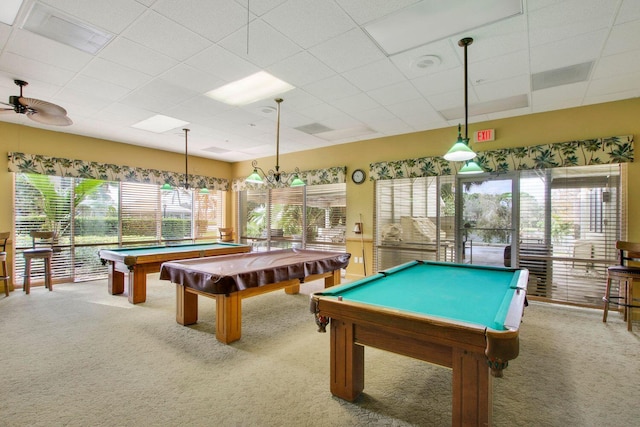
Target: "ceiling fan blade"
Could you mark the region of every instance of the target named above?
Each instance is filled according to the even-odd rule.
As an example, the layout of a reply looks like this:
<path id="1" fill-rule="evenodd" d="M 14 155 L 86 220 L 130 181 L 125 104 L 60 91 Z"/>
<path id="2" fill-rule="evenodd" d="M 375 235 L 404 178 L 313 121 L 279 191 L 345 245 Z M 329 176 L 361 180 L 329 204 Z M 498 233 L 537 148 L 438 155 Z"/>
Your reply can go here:
<path id="1" fill-rule="evenodd" d="M 27 117 L 37 122 L 50 125 L 67 126 L 73 124 L 72 120 L 66 115 L 50 114 L 40 111 L 31 110 L 26 113 Z"/>
<path id="2" fill-rule="evenodd" d="M 19 97 L 19 103 L 24 106 L 37 112 L 49 115 L 66 116 L 67 112 L 64 108 L 52 103 L 38 99 Z"/>

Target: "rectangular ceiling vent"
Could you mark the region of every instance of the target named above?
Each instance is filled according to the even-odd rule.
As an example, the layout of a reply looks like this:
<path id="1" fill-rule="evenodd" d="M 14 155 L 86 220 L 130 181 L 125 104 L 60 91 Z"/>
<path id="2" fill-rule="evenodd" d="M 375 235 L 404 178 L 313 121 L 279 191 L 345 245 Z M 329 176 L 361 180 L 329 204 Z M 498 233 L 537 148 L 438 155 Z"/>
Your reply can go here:
<path id="1" fill-rule="evenodd" d="M 468 110 L 469 116 L 474 116 L 521 108 L 525 108 L 529 106 L 528 96 L 525 94 L 521 94 L 505 98 L 469 105 Z M 464 118 L 464 106 L 439 111 L 441 112 L 439 113 L 448 121 Z"/>
<path id="2" fill-rule="evenodd" d="M 308 134 L 314 135 L 314 134 L 332 131 L 334 130 L 326 126 L 316 122 L 317 123 L 312 123 L 298 127 L 295 128 L 295 129 Z"/>
<path id="3" fill-rule="evenodd" d="M 65 15 L 60 12 L 39 3 L 35 3 L 28 15 L 22 28 L 50 39 L 81 50 L 94 55 L 110 42 L 114 35 L 105 31 L 94 28 L 87 24 Z"/>
<path id="4" fill-rule="evenodd" d="M 585 81 L 589 78 L 589 75 L 594 64 L 594 61 L 588 62 L 532 74 L 531 81 L 533 91 L 554 87 Z"/>

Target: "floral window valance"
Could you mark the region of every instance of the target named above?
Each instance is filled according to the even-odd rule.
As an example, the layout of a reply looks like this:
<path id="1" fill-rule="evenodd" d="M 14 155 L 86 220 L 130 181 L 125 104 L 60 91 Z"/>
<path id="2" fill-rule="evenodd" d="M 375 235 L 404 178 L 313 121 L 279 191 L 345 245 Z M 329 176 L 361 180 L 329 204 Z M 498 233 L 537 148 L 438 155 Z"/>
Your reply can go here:
<path id="1" fill-rule="evenodd" d="M 176 186 L 184 180 L 184 174 L 174 172 L 111 164 L 80 160 L 76 160 L 38 155 L 10 152 L 8 156 L 8 172 L 25 173 L 104 180 L 109 181 L 120 181 L 162 185 L 166 183 Z M 225 179 L 189 174 L 187 179 L 193 188 L 206 188 L 210 190 L 229 191 L 229 181 Z"/>
<path id="2" fill-rule="evenodd" d="M 308 185 L 334 184 L 346 182 L 346 166 L 341 167 L 333 167 L 322 169 L 311 170 L 305 171 L 301 171 L 298 176 Z M 232 189 L 237 192 L 249 189 L 256 189 L 261 188 L 261 184 L 250 184 L 245 181 L 246 177 L 235 178 L 232 183 Z M 281 185 L 281 187 L 286 187 L 286 185 Z"/>
<path id="3" fill-rule="evenodd" d="M 573 141 L 527 147 L 508 148 L 491 151 L 480 152 L 474 160 L 487 172 L 503 172 L 519 170 L 544 169 L 562 167 L 631 162 L 634 160 L 633 135 Z M 455 175 L 465 162 L 449 162 L 441 157 L 424 157 L 397 161 L 370 163 L 370 180 L 380 180 L 432 176 L 445 175 Z"/>

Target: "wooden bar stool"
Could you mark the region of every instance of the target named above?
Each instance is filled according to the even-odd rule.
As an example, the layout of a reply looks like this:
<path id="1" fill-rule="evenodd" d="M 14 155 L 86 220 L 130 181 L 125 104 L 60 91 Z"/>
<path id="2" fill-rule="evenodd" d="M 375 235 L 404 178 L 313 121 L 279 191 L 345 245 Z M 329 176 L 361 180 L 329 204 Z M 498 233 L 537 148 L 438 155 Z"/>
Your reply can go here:
<path id="1" fill-rule="evenodd" d="M 233 242 L 233 228 L 219 228 L 220 237 L 220 241 L 223 242 Z"/>
<path id="2" fill-rule="evenodd" d="M 51 278 L 52 274 L 52 268 L 53 248 L 55 237 L 55 232 L 31 231 L 30 235 L 32 239 L 32 248 L 24 250 L 23 253 L 25 264 L 23 290 L 28 294 L 30 293 L 31 263 L 32 259 L 44 259 L 44 274 L 45 285 L 51 292 L 53 287 Z"/>
<path id="3" fill-rule="evenodd" d="M 615 304 L 622 307 L 624 319 L 627 323 L 627 330 L 632 332 L 632 308 L 640 308 L 640 305 L 633 305 L 633 286 L 634 280 L 640 280 L 640 266 L 629 266 L 627 262 L 632 261 L 640 262 L 640 243 L 619 241 L 615 243 L 618 250 L 618 264 L 614 266 L 610 266 L 607 271 L 607 279 L 604 300 L 603 322 L 607 322 L 609 304 Z M 619 296 L 611 296 L 611 280 L 617 280 L 620 284 Z"/>
<path id="4" fill-rule="evenodd" d="M 8 240 L 10 236 L 10 232 L 0 232 L 0 265 L 2 269 L 2 273 L 0 276 L 0 281 L 4 282 L 5 295 L 8 296 L 10 295 L 8 278 L 10 278 L 8 271 L 6 260 L 7 256 L 6 249 L 6 245 Z"/>

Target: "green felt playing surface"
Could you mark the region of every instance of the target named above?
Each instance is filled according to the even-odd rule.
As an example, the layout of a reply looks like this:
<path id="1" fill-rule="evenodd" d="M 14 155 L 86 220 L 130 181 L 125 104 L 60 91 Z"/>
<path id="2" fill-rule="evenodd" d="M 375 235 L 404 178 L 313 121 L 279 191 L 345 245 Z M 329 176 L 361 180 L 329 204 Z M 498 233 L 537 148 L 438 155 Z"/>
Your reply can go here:
<path id="1" fill-rule="evenodd" d="M 411 262 L 358 281 L 325 290 L 322 295 L 340 296 L 345 301 L 352 301 L 448 319 L 476 324 L 498 330 L 505 330 L 504 323 L 520 274 L 520 270 L 493 267 L 473 266 L 447 263 Z"/>
<path id="2" fill-rule="evenodd" d="M 189 251 L 221 248 L 243 246 L 243 245 L 232 243 L 204 243 L 200 244 L 191 244 L 168 246 L 160 246 L 138 247 L 128 248 L 110 249 L 109 251 L 131 256 L 149 255 L 163 253 L 173 253 L 185 251 Z"/>

